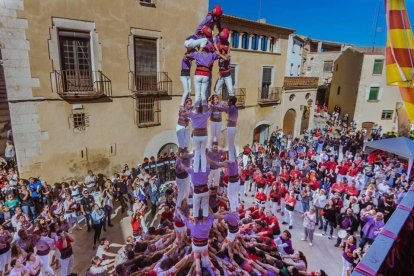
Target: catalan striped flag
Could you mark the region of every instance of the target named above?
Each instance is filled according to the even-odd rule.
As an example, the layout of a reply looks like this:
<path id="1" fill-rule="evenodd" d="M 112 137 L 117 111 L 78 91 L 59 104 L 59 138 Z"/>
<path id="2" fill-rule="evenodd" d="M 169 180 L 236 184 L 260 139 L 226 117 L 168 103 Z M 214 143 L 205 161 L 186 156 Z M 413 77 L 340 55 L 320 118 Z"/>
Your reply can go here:
<path id="1" fill-rule="evenodd" d="M 386 4 L 387 35 L 386 58 L 386 70 L 387 84 L 392 85 L 399 86 L 402 98 L 411 123 L 414 123 L 414 82 L 413 78 L 414 72 L 414 39 L 404 0 L 385 0 Z"/>

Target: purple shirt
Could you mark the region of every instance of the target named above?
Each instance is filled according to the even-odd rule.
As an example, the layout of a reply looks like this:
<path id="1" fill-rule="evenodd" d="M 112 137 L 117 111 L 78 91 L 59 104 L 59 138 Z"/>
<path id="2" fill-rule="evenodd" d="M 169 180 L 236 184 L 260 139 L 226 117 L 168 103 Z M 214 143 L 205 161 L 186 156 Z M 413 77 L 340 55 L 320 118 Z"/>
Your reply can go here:
<path id="1" fill-rule="evenodd" d="M 177 158 L 176 160 L 176 164 L 175 168 L 176 174 L 181 174 L 188 171 L 185 170 L 182 165 L 185 165 L 187 168 L 190 167 L 190 158 L 185 159 Z"/>
<path id="2" fill-rule="evenodd" d="M 348 256 L 346 252 L 344 251 L 342 255 L 344 259 L 348 261 L 349 263 L 353 263 L 354 258 L 352 256 Z M 348 244 L 348 249 L 351 251 L 349 252 L 353 252 L 356 248 L 356 245 L 352 244 Z"/>
<path id="3" fill-rule="evenodd" d="M 208 239 L 212 225 L 213 225 L 214 217 L 210 216 L 209 216 L 205 224 L 202 220 L 201 220 L 196 223 L 198 224 L 195 224 L 189 221 L 188 218 L 184 218 L 184 223 L 186 226 L 191 232 L 191 237 L 193 238 L 204 239 Z"/>
<path id="4" fill-rule="evenodd" d="M 230 213 L 223 216 L 223 218 L 228 225 L 234 226 L 238 226 L 239 224 L 239 217 L 238 213 L 234 212 L 232 213 Z"/>
<path id="5" fill-rule="evenodd" d="M 195 59 L 196 63 L 197 66 L 201 66 L 205 67 L 210 68 L 214 61 L 218 59 L 219 57 L 218 55 L 212 52 L 207 52 L 209 53 L 203 52 L 192 52 L 194 53 L 190 53 L 189 56 L 194 59 Z"/>
<path id="6" fill-rule="evenodd" d="M 234 162 L 228 162 L 227 165 L 227 171 L 229 176 L 234 176 L 238 175 L 238 162 L 236 161 Z"/>
<path id="7" fill-rule="evenodd" d="M 363 228 L 362 230 L 365 236 L 370 239 L 375 239 L 377 236 L 380 230 L 384 225 L 384 221 L 383 220 L 379 221 L 376 221 L 372 216 L 368 216 L 368 217 L 363 216 L 362 218 L 361 216 L 361 221 L 366 221 L 366 223 Z"/>
<path id="8" fill-rule="evenodd" d="M 188 126 L 189 118 L 189 114 L 191 113 L 191 109 L 186 109 L 183 111 L 179 111 L 178 116 L 178 124 L 181 125 L 185 122 L 184 124 L 187 124 Z"/>
<path id="9" fill-rule="evenodd" d="M 192 60 L 186 56 L 183 56 L 181 64 L 181 69 L 184 70 L 190 70 L 191 68 L 191 66 Z"/>
<path id="10" fill-rule="evenodd" d="M 221 21 L 220 19 L 216 21 L 214 20 L 213 16 L 209 13 L 204 19 L 197 27 L 195 31 L 195 34 L 198 34 L 202 28 L 204 26 L 208 26 L 212 31 L 214 28 L 214 26 L 218 26 L 217 27 L 220 33 L 221 29 L 222 31 L 221 25 Z"/>
<path id="11" fill-rule="evenodd" d="M 210 150 L 209 152 L 208 150 L 207 156 L 209 160 L 214 161 L 210 163 L 210 169 L 215 170 L 215 169 L 219 169 L 219 167 L 217 163 L 219 163 L 221 159 L 221 157 L 224 153 L 225 152 L 221 150 L 215 151 Z"/>
<path id="12" fill-rule="evenodd" d="M 230 69 L 231 58 L 230 55 L 227 55 L 228 60 L 225 60 L 221 58 L 219 60 L 219 71 L 225 71 Z"/>
<path id="13" fill-rule="evenodd" d="M 237 122 L 238 116 L 238 110 L 236 106 L 230 106 L 226 105 L 224 106 L 225 112 L 226 112 L 228 116 L 227 117 L 228 121 L 230 121 Z"/>
<path id="14" fill-rule="evenodd" d="M 211 112 L 208 110 L 207 112 L 203 113 L 198 113 L 190 112 L 188 115 L 188 117 L 192 119 L 192 125 L 193 129 L 206 129 L 208 124 L 208 119 L 210 115 Z"/>
<path id="15" fill-rule="evenodd" d="M 187 171 L 190 175 L 193 186 L 199 186 L 206 185 L 208 182 L 209 175 L 210 173 L 210 169 L 207 168 L 206 172 L 204 172 L 200 171 L 196 173 L 192 168 L 188 168 Z"/>
<path id="16" fill-rule="evenodd" d="M 222 113 L 224 110 L 224 105 L 222 104 L 213 104 L 211 108 L 211 115 L 210 120 L 218 122 L 221 122 L 222 120 Z"/>
<path id="17" fill-rule="evenodd" d="M 286 240 L 285 240 L 282 238 L 280 238 L 280 239 L 283 245 L 284 244 L 285 244 L 284 249 L 285 252 L 290 255 L 294 253 L 294 250 L 292 246 L 292 241 L 290 239 Z"/>

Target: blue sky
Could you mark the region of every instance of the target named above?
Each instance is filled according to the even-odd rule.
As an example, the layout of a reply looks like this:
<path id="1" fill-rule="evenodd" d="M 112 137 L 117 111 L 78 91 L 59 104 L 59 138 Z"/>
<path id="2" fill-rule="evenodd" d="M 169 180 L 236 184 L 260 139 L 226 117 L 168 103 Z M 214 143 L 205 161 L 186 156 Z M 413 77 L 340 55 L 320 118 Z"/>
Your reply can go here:
<path id="1" fill-rule="evenodd" d="M 372 46 L 374 41 L 374 36 L 376 33 L 375 46 L 384 46 L 386 33 L 385 12 L 384 0 L 270 0 L 261 0 L 261 9 L 259 9 L 260 4 L 260 0 L 209 0 L 210 8 L 216 5 L 221 5 L 226 14 L 257 20 L 259 16 L 266 19 L 268 23 L 287 27 L 295 29 L 297 33 L 317 39 L 350 43 L 359 46 Z M 412 27 L 414 25 L 414 0 L 405 0 L 407 7 Z"/>

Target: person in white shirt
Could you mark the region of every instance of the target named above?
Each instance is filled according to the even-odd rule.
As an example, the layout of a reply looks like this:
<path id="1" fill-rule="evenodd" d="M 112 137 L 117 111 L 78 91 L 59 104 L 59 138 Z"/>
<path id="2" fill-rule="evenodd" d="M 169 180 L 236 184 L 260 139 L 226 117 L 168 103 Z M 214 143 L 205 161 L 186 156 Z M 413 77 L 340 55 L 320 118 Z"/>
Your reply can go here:
<path id="1" fill-rule="evenodd" d="M 116 260 L 102 260 L 100 257 L 96 256 L 92 258 L 92 265 L 89 269 L 89 273 L 93 275 L 104 274 L 105 272 L 105 275 L 110 274 L 114 272 L 114 261 Z"/>
<path id="2" fill-rule="evenodd" d="M 31 252 L 32 253 L 28 253 L 27 260 L 25 266 L 25 267 L 30 274 L 31 275 L 39 275 L 41 270 L 42 264 L 43 266 L 43 261 L 37 256 L 35 254 Z"/>
<path id="3" fill-rule="evenodd" d="M 90 193 L 94 192 L 96 189 L 97 180 L 97 176 L 94 175 L 92 171 L 93 170 L 88 170 L 88 174 L 85 178 L 85 184 L 89 192 Z"/>
<path id="4" fill-rule="evenodd" d="M 384 179 L 377 185 L 377 189 L 380 195 L 381 195 L 388 192 L 389 188 L 390 188 L 387 184 L 385 179 Z"/>
<path id="5" fill-rule="evenodd" d="M 22 263 L 20 259 L 13 259 L 10 264 L 12 268 L 9 274 L 9 276 L 23 276 L 28 275 L 29 271 L 26 268 Z"/>
<path id="6" fill-rule="evenodd" d="M 5 158 L 8 166 L 10 167 L 14 167 L 15 161 L 15 150 L 14 146 L 10 140 L 9 139 L 6 143 L 6 147 L 4 151 L 5 151 Z"/>
<path id="7" fill-rule="evenodd" d="M 316 222 L 315 225 L 318 225 L 320 222 L 320 226 L 319 229 L 322 229 L 323 225 L 323 222 L 322 217 L 320 213 L 322 209 L 326 206 L 327 202 L 328 198 L 327 200 L 326 191 L 323 189 L 317 189 L 315 193 L 313 199 L 313 207 L 315 207 L 316 218 Z"/>

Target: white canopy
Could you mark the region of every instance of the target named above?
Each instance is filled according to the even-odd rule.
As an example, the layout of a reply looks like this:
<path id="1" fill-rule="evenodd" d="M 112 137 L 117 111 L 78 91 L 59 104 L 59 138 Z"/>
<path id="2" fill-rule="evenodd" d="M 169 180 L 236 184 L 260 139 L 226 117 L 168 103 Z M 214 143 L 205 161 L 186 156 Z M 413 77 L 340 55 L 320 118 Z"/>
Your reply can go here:
<path id="1" fill-rule="evenodd" d="M 384 151 L 398 155 L 403 158 L 409 160 L 408 172 L 410 172 L 413 165 L 414 157 L 414 140 L 404 137 L 398 137 L 394 138 L 384 139 L 379 140 L 371 141 L 364 144 L 364 150 L 369 152 L 376 149 Z"/>

